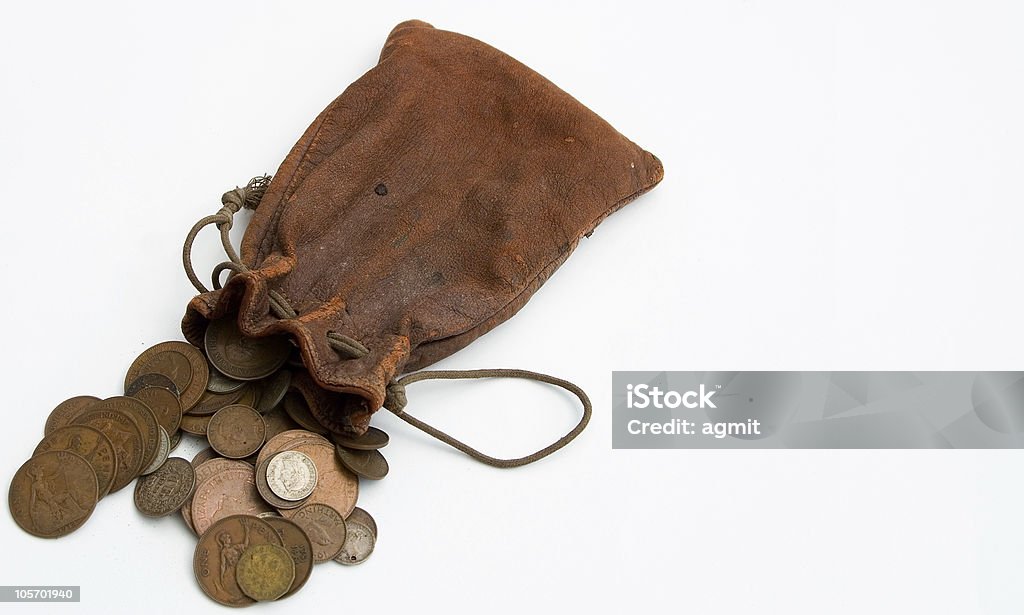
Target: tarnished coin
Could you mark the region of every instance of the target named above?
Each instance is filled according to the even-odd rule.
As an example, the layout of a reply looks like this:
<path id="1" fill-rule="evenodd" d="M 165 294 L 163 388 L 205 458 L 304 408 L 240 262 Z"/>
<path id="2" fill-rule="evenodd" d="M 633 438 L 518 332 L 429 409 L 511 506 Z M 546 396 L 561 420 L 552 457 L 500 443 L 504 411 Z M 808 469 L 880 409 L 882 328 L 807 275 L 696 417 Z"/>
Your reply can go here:
<path id="1" fill-rule="evenodd" d="M 288 392 L 291 381 L 291 372 L 286 369 L 282 369 L 261 383 L 261 392 L 256 409 L 262 414 L 268 413 L 280 404 Z"/>
<path id="2" fill-rule="evenodd" d="M 308 535 L 313 547 L 313 563 L 322 563 L 330 560 L 337 556 L 345 543 L 346 535 L 346 526 L 344 518 L 340 513 L 328 505 L 313 502 L 298 509 L 289 518 L 293 521 Z"/>
<path id="3" fill-rule="evenodd" d="M 235 391 L 221 394 L 208 391 L 203 394 L 195 406 L 190 409 L 188 414 L 194 416 L 205 416 L 214 414 L 219 410 L 225 407 L 239 403 L 245 393 L 246 390 L 240 389 Z"/>
<path id="4" fill-rule="evenodd" d="M 331 434 L 331 439 L 337 444 L 344 447 L 355 450 L 374 450 L 381 449 L 389 443 L 389 437 L 387 433 L 374 427 L 370 426 L 364 435 L 357 437 L 350 437 L 338 434 Z"/>
<path id="5" fill-rule="evenodd" d="M 97 402 L 90 407 L 89 412 L 93 412 L 99 409 L 120 411 L 131 417 L 139 428 L 143 438 L 144 449 L 142 465 L 143 469 L 147 468 L 156 458 L 161 444 L 159 432 L 160 427 L 155 417 L 149 407 L 139 400 L 125 396 L 116 396 Z"/>
<path id="6" fill-rule="evenodd" d="M 197 464 L 195 458 L 191 463 L 195 471 L 196 478 L 195 483 L 197 487 L 213 476 L 231 468 L 246 468 L 250 466 L 241 461 L 225 459 L 220 457 L 215 457 Z M 190 495 L 181 507 L 181 513 L 184 521 L 188 528 L 194 532 L 195 530 L 192 520 L 192 505 L 193 497 Z"/>
<path id="7" fill-rule="evenodd" d="M 196 467 L 208 460 L 220 457 L 211 447 L 204 448 L 196 454 L 191 461 L 192 465 Z"/>
<path id="8" fill-rule="evenodd" d="M 301 500 L 297 501 L 291 501 L 283 499 L 276 495 L 271 489 L 267 481 L 267 470 L 270 460 L 268 459 L 256 468 L 256 482 L 257 490 L 266 503 L 277 510 L 282 510 L 301 507 L 305 502 Z"/>
<path id="9" fill-rule="evenodd" d="M 357 565 L 362 563 L 372 554 L 376 539 L 375 532 L 366 526 L 358 522 L 353 521 L 347 523 L 347 532 L 345 542 L 340 552 L 333 560 L 346 565 Z"/>
<path id="10" fill-rule="evenodd" d="M 195 435 L 206 436 L 209 424 L 212 416 L 199 416 L 183 415 L 181 420 L 180 429 L 185 432 Z"/>
<path id="11" fill-rule="evenodd" d="M 142 387 L 130 395 L 146 404 L 152 412 L 160 426 L 170 435 L 178 430 L 183 415 L 178 396 L 166 388 L 154 386 Z"/>
<path id="12" fill-rule="evenodd" d="M 209 323 L 205 335 L 205 349 L 210 362 L 221 373 L 236 380 L 256 380 L 267 377 L 283 366 L 291 353 L 292 345 L 287 337 L 278 335 L 258 338 L 242 335 L 234 318 L 222 318 Z"/>
<path id="13" fill-rule="evenodd" d="M 256 465 L 260 465 L 275 454 L 292 447 L 292 445 L 304 440 L 315 440 L 330 446 L 330 442 L 324 437 L 302 429 L 295 429 L 280 433 L 268 440 L 259 452 Z"/>
<path id="14" fill-rule="evenodd" d="M 299 526 L 292 521 L 278 516 L 271 516 L 263 519 L 271 525 L 281 538 L 283 547 L 287 550 L 295 565 L 295 577 L 292 584 L 285 597 L 295 594 L 303 586 L 310 576 L 314 564 L 313 557 L 313 548 L 308 536 Z"/>
<path id="15" fill-rule="evenodd" d="M 246 467 L 231 467 L 207 479 L 197 486 L 191 506 L 193 528 L 201 535 L 214 523 L 220 519 L 233 514 L 255 515 L 270 509 L 257 492 L 255 484 L 255 470 L 246 464 Z"/>
<path id="16" fill-rule="evenodd" d="M 74 423 L 95 428 L 108 438 L 114 448 L 117 462 L 114 478 L 109 492 L 116 492 L 128 484 L 138 475 L 142 468 L 144 448 L 142 433 L 133 418 L 122 411 L 106 409 L 90 409 L 74 419 Z"/>
<path id="17" fill-rule="evenodd" d="M 236 567 L 236 577 L 238 586 L 245 595 L 257 601 L 272 601 L 282 597 L 288 592 L 295 578 L 295 564 L 287 550 L 280 546 L 269 544 L 251 545 L 242 553 Z"/>
<path id="18" fill-rule="evenodd" d="M 270 459 L 267 466 L 267 482 L 273 493 L 284 500 L 293 501 L 303 500 L 312 493 L 317 483 L 317 470 L 312 460 L 304 453 L 294 450 L 280 452 Z"/>
<path id="19" fill-rule="evenodd" d="M 263 415 L 264 421 L 266 425 L 266 439 L 268 442 L 277 435 L 286 431 L 297 429 L 300 427 L 283 411 L 283 409 L 279 407 Z"/>
<path id="20" fill-rule="evenodd" d="M 303 428 L 309 431 L 323 435 L 327 435 L 328 431 L 324 426 L 320 424 L 312 414 L 307 403 L 301 394 L 294 392 L 289 392 L 285 397 L 283 404 L 284 409 L 291 419 Z"/>
<path id="21" fill-rule="evenodd" d="M 178 398 L 181 393 L 176 384 L 167 375 L 156 373 L 148 373 L 146 374 L 141 374 L 125 387 L 125 396 L 134 396 L 139 390 L 149 387 L 154 387 L 163 388 L 174 394 Z"/>
<path id="22" fill-rule="evenodd" d="M 142 514 L 152 517 L 162 517 L 177 511 L 188 499 L 194 489 L 196 476 L 192 465 L 181 457 L 171 457 L 156 471 L 139 479 L 136 484 L 134 494 L 134 502 L 137 508 Z"/>
<path id="23" fill-rule="evenodd" d="M 203 533 L 196 547 L 193 563 L 195 576 L 202 590 L 214 601 L 227 606 L 239 607 L 251 605 L 255 602 L 243 593 L 237 583 L 236 567 L 243 553 L 251 546 L 263 544 L 273 544 L 281 546 L 281 538 L 267 522 L 253 516 L 245 515 L 232 515 L 220 520 Z"/>
<path id="24" fill-rule="evenodd" d="M 317 440 L 308 440 L 294 446 L 291 450 L 297 450 L 304 453 L 312 459 L 317 469 L 318 475 L 317 486 L 307 500 L 308 503 L 323 503 L 335 509 L 345 517 L 354 509 L 358 497 L 359 483 L 357 476 L 339 463 L 333 445 L 323 438 Z M 289 518 L 293 518 L 295 511 L 285 510 L 282 515 Z"/>
<path id="25" fill-rule="evenodd" d="M 69 451 L 51 450 L 32 457 L 21 466 L 12 480 L 9 493 L 9 507 L 14 520 L 23 530 L 38 537 L 51 538 L 63 536 L 80 527 L 90 516 L 99 498 L 98 480 L 92 466 L 82 457 Z"/>
<path id="26" fill-rule="evenodd" d="M 353 450 L 338 445 L 336 449 L 337 457 L 344 466 L 361 477 L 373 480 L 378 480 L 383 478 L 388 474 L 389 466 L 385 458 L 379 450 Z"/>
<path id="27" fill-rule="evenodd" d="M 158 427 L 159 431 L 159 444 L 157 453 L 153 460 L 141 473 L 141 475 L 148 475 L 158 470 L 167 459 L 170 452 L 170 439 L 163 427 Z"/>
<path id="28" fill-rule="evenodd" d="M 220 394 L 231 393 L 240 389 L 245 385 L 245 381 L 235 380 L 228 377 L 219 372 L 215 367 L 210 366 L 209 375 L 209 380 L 207 384 L 207 391 Z"/>
<path id="29" fill-rule="evenodd" d="M 176 449 L 180 442 L 182 438 L 182 432 L 179 430 L 177 430 L 172 433 L 170 437 L 169 449 L 172 453 Z"/>
<path id="30" fill-rule="evenodd" d="M 44 435 L 48 435 L 60 428 L 71 424 L 74 418 L 82 413 L 93 403 L 100 401 L 97 397 L 87 396 L 81 396 L 73 397 L 57 405 L 47 418 L 44 428 Z"/>
<path id="31" fill-rule="evenodd" d="M 173 381 L 179 392 L 182 411 L 187 412 L 197 402 L 204 391 L 209 377 L 208 363 L 200 350 L 185 342 L 172 341 L 159 344 L 143 352 L 135 361 L 129 369 L 125 381 L 126 390 L 141 375 L 151 373 L 163 374 Z"/>
<path id="32" fill-rule="evenodd" d="M 235 459 L 244 458 L 258 451 L 265 441 L 266 427 L 262 417 L 256 410 L 246 406 L 234 405 L 222 409 L 213 416 L 209 424 L 207 435 L 211 447 L 224 457 Z"/>
<path id="33" fill-rule="evenodd" d="M 52 450 L 66 450 L 77 454 L 86 460 L 92 467 L 97 477 L 99 498 L 105 496 L 112 486 L 117 468 L 116 454 L 113 445 L 105 435 L 94 428 L 83 425 L 68 425 L 52 432 L 41 441 L 34 451 L 33 456 Z"/>
<path id="34" fill-rule="evenodd" d="M 377 536 L 377 525 L 372 516 L 363 509 L 359 507 L 355 507 L 346 519 L 347 523 L 352 522 L 361 524 L 369 528 L 375 537 Z"/>

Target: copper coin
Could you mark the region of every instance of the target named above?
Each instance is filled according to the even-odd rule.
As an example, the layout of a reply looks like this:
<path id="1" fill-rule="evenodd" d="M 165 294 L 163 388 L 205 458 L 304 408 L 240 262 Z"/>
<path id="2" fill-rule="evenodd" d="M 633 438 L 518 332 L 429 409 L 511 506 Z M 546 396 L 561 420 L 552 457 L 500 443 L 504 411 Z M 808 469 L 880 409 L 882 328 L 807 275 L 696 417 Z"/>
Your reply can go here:
<path id="1" fill-rule="evenodd" d="M 139 376 L 125 387 L 125 396 L 134 396 L 140 389 L 148 387 L 156 387 L 163 388 L 174 394 L 176 397 L 180 397 L 180 392 L 176 384 L 170 378 L 163 374 L 155 373 L 147 373 Z"/>
<path id="2" fill-rule="evenodd" d="M 114 480 L 117 464 L 116 453 L 110 440 L 98 430 L 84 425 L 70 425 L 58 429 L 52 432 L 41 441 L 34 451 L 33 456 L 52 450 L 65 450 L 75 453 L 83 458 L 92 466 L 97 478 L 99 499 L 107 494 Z"/>
<path id="3" fill-rule="evenodd" d="M 381 449 L 389 443 L 389 437 L 387 433 L 374 427 L 370 426 L 364 435 L 356 437 L 351 437 L 339 434 L 331 434 L 331 437 L 336 444 L 355 450 L 374 450 Z"/>
<path id="4" fill-rule="evenodd" d="M 356 506 L 346 519 L 346 522 L 352 522 L 359 523 L 367 527 L 371 530 L 375 537 L 377 536 L 377 525 L 373 517 L 363 509 Z"/>
<path id="5" fill-rule="evenodd" d="M 278 335 L 256 338 L 242 335 L 234 318 L 222 318 L 209 323 L 205 335 L 205 349 L 210 362 L 218 371 L 236 380 L 257 380 L 267 377 L 282 367 L 287 360 L 293 347 L 287 337 Z"/>
<path id="6" fill-rule="evenodd" d="M 273 438 L 269 438 L 260 451 L 258 455 L 256 466 L 258 466 L 278 452 L 289 449 L 290 445 L 300 440 L 314 439 L 330 445 L 329 441 L 323 437 L 303 429 L 293 429 L 277 434 Z"/>
<path id="7" fill-rule="evenodd" d="M 177 447 L 179 445 L 182 438 L 182 433 L 179 429 L 171 433 L 169 445 L 169 450 L 173 452 Z"/>
<path id="8" fill-rule="evenodd" d="M 340 513 L 328 505 L 320 503 L 310 503 L 294 511 L 289 517 L 294 522 L 307 534 L 313 547 L 313 563 L 323 563 L 336 557 L 344 545 L 346 536 L 346 526 L 344 518 Z"/>
<path id="9" fill-rule="evenodd" d="M 71 424 L 74 418 L 82 413 L 93 403 L 100 401 L 99 398 L 91 396 L 77 396 L 64 401 L 57 405 L 47 418 L 44 428 L 44 435 L 48 435 L 57 429 Z"/>
<path id="10" fill-rule="evenodd" d="M 337 457 L 344 466 L 362 478 L 373 480 L 380 480 L 388 474 L 389 466 L 385 458 L 379 450 L 356 450 L 348 449 L 342 446 L 336 446 Z"/>
<path id="11" fill-rule="evenodd" d="M 110 488 L 111 493 L 119 490 L 128 484 L 138 475 L 142 468 L 144 446 L 142 433 L 133 418 L 120 410 L 101 409 L 89 409 L 74 420 L 74 424 L 85 425 L 96 429 L 108 438 L 114 448 L 117 463 L 114 478 Z"/>
<path id="12" fill-rule="evenodd" d="M 227 606 L 239 607 L 251 605 L 255 602 L 243 593 L 237 583 L 236 567 L 243 553 L 251 546 L 263 544 L 273 544 L 281 546 L 281 538 L 267 522 L 253 516 L 245 515 L 231 515 L 220 520 L 211 526 L 200 538 L 195 550 L 193 564 L 195 576 L 202 590 L 214 601 Z"/>
<path id="13" fill-rule="evenodd" d="M 266 425 L 266 438 L 268 442 L 277 435 L 286 431 L 297 429 L 300 427 L 279 407 L 263 415 L 264 421 Z"/>
<path id="14" fill-rule="evenodd" d="M 178 430 L 183 415 L 178 396 L 166 388 L 153 386 L 141 388 L 130 395 L 146 404 L 151 410 L 160 426 L 170 435 Z"/>
<path id="15" fill-rule="evenodd" d="M 168 515 L 180 509 L 194 489 L 196 476 L 192 465 L 181 457 L 171 457 L 156 471 L 139 479 L 136 484 L 134 494 L 134 502 L 137 508 L 142 514 L 152 517 L 160 517 Z"/>
<path id="16" fill-rule="evenodd" d="M 365 525 L 354 521 L 347 524 L 346 540 L 341 550 L 334 560 L 345 565 L 357 565 L 363 563 L 373 552 L 376 539 L 375 533 Z"/>
<path id="17" fill-rule="evenodd" d="M 225 459 L 220 457 L 216 457 L 197 464 L 194 459 L 192 463 L 194 469 L 196 478 L 195 483 L 197 487 L 211 477 L 223 471 L 233 468 L 245 468 L 250 466 L 241 461 Z M 194 532 L 195 530 L 192 520 L 192 513 L 191 509 L 193 498 L 191 494 L 183 504 L 181 508 L 181 513 L 184 521 L 188 528 Z"/>
<path id="18" fill-rule="evenodd" d="M 262 500 L 255 486 L 255 471 L 250 465 L 245 467 L 232 467 L 224 470 L 207 479 L 197 486 L 191 506 L 192 522 L 197 533 L 201 535 L 214 523 L 220 519 L 233 514 L 255 515 L 260 512 L 269 511 L 270 507 Z"/>
<path id="19" fill-rule="evenodd" d="M 157 453 L 153 460 L 140 474 L 147 475 L 157 471 L 168 458 L 170 451 L 170 439 L 163 427 L 158 427 L 159 433 L 159 444 Z"/>
<path id="20" fill-rule="evenodd" d="M 189 410 L 188 415 L 195 416 L 203 416 L 215 414 L 219 410 L 225 407 L 239 403 L 246 391 L 241 389 L 235 391 L 223 394 L 206 391 L 201 397 L 195 406 Z"/>
<path id="21" fill-rule="evenodd" d="M 210 365 L 209 376 L 209 380 L 207 384 L 207 391 L 214 393 L 222 394 L 234 392 L 240 389 L 245 385 L 245 381 L 235 380 L 228 377 L 222 374 L 214 367 Z"/>
<path id="22" fill-rule="evenodd" d="M 281 510 L 301 507 L 305 502 L 304 500 L 294 501 L 285 500 L 276 495 L 270 487 L 267 478 L 267 470 L 270 460 L 269 458 L 256 468 L 256 482 L 257 490 L 265 502 L 273 508 Z"/>
<path id="23" fill-rule="evenodd" d="M 199 399 L 205 390 L 209 375 L 208 363 L 200 350 L 185 342 L 171 341 L 159 344 L 143 352 L 130 367 L 125 381 L 126 389 L 141 375 L 149 373 L 162 374 L 174 382 L 180 394 L 180 400 L 183 412 L 187 412 Z"/>
<path id="24" fill-rule="evenodd" d="M 296 446 L 292 449 L 305 453 L 312 460 L 317 469 L 318 477 L 317 486 L 307 500 L 308 503 L 321 503 L 330 506 L 346 517 L 352 510 L 358 498 L 359 484 L 357 476 L 341 465 L 335 454 L 333 445 L 324 440 L 322 441 L 310 441 Z M 283 516 L 293 518 L 295 511 L 282 511 Z"/>
<path id="25" fill-rule="evenodd" d="M 80 527 L 90 516 L 99 498 L 98 482 L 92 466 L 82 457 L 69 451 L 53 450 L 34 456 L 21 466 L 12 480 L 9 493 L 9 507 L 16 523 L 25 531 L 38 537 L 51 538 L 63 536 Z"/>
<path id="26" fill-rule="evenodd" d="M 274 528 L 282 540 L 282 544 L 289 553 L 295 565 L 295 578 L 285 597 L 292 595 L 298 591 L 303 586 L 310 576 L 314 564 L 313 557 L 313 548 L 308 536 L 299 526 L 292 521 L 278 516 L 270 516 L 263 519 Z"/>
<path id="27" fill-rule="evenodd" d="M 160 427 L 151 410 L 142 402 L 134 398 L 123 396 L 117 396 L 102 400 L 90 406 L 89 413 L 99 410 L 112 410 L 119 411 L 131 417 L 139 428 L 140 433 L 143 437 L 143 459 L 140 472 L 150 466 L 153 462 L 157 455 L 161 444 L 159 431 Z"/>
<path id="28" fill-rule="evenodd" d="M 183 415 L 181 420 L 180 429 L 185 432 L 195 435 L 206 436 L 211 416 L 199 416 Z"/>
<path id="29" fill-rule="evenodd" d="M 261 390 L 258 405 L 256 408 L 261 414 L 265 414 L 271 411 L 281 403 L 288 392 L 291 381 L 291 372 L 286 369 L 282 369 L 261 383 Z"/>
<path id="30" fill-rule="evenodd" d="M 196 467 L 208 460 L 220 457 L 210 446 L 196 453 L 196 454 L 191 461 L 192 465 Z"/>
<path id="31" fill-rule="evenodd" d="M 225 457 L 235 459 L 246 457 L 258 451 L 265 441 L 266 426 L 261 415 L 255 410 L 247 406 L 233 405 L 222 409 L 212 417 L 208 427 L 207 436 L 212 448 Z"/>
<path id="32" fill-rule="evenodd" d="M 329 432 L 324 426 L 320 424 L 312 414 L 307 403 L 302 395 L 296 392 L 290 392 L 285 397 L 283 404 L 286 413 L 298 424 L 305 429 L 325 436 Z"/>
<path id="33" fill-rule="evenodd" d="M 252 545 L 243 552 L 236 567 L 236 579 L 239 587 L 246 596 L 258 601 L 272 601 L 282 597 L 288 592 L 295 578 L 295 564 L 287 550 L 280 546 L 267 544 L 265 545 Z"/>

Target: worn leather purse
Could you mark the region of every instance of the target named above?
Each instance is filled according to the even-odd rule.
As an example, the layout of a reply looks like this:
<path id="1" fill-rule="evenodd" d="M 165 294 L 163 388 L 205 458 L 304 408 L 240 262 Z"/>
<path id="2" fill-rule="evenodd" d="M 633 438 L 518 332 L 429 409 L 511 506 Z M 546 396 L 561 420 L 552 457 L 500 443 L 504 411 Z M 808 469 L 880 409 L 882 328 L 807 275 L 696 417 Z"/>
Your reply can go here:
<path id="1" fill-rule="evenodd" d="M 221 211 L 198 222 L 186 241 L 184 260 L 189 277 L 200 292 L 189 304 L 181 327 L 187 339 L 199 346 L 209 320 L 235 316 L 244 336 L 288 335 L 297 346 L 308 374 L 295 377 L 293 386 L 303 394 L 316 418 L 332 432 L 357 436 L 366 431 L 372 414 L 383 406 L 406 418 L 404 386 L 419 379 L 491 376 L 534 377 L 572 390 L 584 402 L 585 414 L 576 430 L 542 453 L 552 452 L 583 430 L 591 408 L 584 392 L 564 380 L 517 370 L 409 373 L 447 357 L 514 315 L 603 219 L 656 185 L 664 177 L 662 164 L 568 94 L 531 69 L 483 42 L 415 20 L 398 24 L 386 39 L 378 64 L 351 85 L 314 120 L 271 179 L 259 178 L 224 195 Z M 208 290 L 193 272 L 189 253 L 200 228 L 217 224 L 230 260 L 215 270 L 214 290 Z M 240 207 L 256 208 L 237 255 L 231 246 L 227 232 Z M 437 432 L 437 436 L 483 460 L 497 461 Z M 221 289 L 216 279 L 227 269 L 231 275 Z"/>

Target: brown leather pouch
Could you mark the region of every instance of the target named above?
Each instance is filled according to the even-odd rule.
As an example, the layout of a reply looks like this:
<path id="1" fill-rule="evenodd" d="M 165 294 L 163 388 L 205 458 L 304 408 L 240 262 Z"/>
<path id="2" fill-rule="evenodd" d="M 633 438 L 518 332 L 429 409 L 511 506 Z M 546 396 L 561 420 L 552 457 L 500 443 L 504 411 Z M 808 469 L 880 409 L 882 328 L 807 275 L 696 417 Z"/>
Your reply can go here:
<path id="1" fill-rule="evenodd" d="M 287 333 L 296 343 L 311 378 L 296 381 L 318 419 L 332 431 L 359 435 L 367 429 L 370 415 L 384 404 L 389 385 L 399 374 L 427 366 L 455 352 L 515 314 L 575 248 L 604 218 L 657 184 L 664 174 L 659 160 L 624 137 L 602 119 L 540 75 L 505 54 L 477 40 L 416 21 L 400 23 L 388 36 L 378 64 L 345 90 L 315 120 L 289 154 L 265 190 L 246 232 L 234 273 L 222 289 L 208 291 L 190 274 L 202 293 L 190 302 L 182 326 L 187 339 L 200 346 L 207 321 L 236 314 L 240 330 L 248 337 Z M 206 222 L 230 228 L 231 214 L 244 204 L 254 205 L 264 186 L 254 185 L 225 194 L 225 209 Z"/>

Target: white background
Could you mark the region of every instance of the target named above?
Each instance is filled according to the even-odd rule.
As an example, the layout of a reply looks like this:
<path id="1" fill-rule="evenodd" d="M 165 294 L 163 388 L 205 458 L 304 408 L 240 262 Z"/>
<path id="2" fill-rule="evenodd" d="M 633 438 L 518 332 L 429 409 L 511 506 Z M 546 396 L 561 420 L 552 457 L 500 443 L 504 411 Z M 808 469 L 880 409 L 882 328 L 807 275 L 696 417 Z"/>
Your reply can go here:
<path id="1" fill-rule="evenodd" d="M 612 451 L 610 371 L 641 369 L 1020 369 L 1024 135 L 1024 9 L 1015 2 L 772 2 L 753 0 L 663 3 L 338 3 L 19 3 L 5 7 L 0 27 L 0 182 L 3 187 L 3 421 L 0 473 L 7 481 L 35 447 L 50 408 L 72 394 L 114 395 L 132 358 L 154 342 L 180 338 L 178 323 L 192 292 L 180 266 L 180 244 L 191 222 L 218 209 L 221 192 L 276 167 L 316 113 L 373 64 L 392 25 L 415 17 L 490 42 L 545 75 L 663 160 L 667 178 L 653 192 L 606 220 L 515 318 L 439 365 L 446 368 L 521 367 L 577 380 L 595 399 L 594 423 L 573 445 L 540 464 L 508 472 L 480 466 L 385 415 L 374 420 L 392 436 L 388 479 L 364 486 L 360 501 L 381 527 L 376 554 L 363 567 L 319 566 L 303 592 L 261 611 L 520 613 L 680 610 L 689 613 L 1020 613 L 1024 607 L 1024 512 L 1019 451 Z M 60 611 L 224 612 L 200 592 L 190 571 L 194 540 L 178 517 L 149 521 L 136 512 L 128 488 L 102 501 L 84 528 L 61 540 L 36 540 L 1 518 L 0 584 L 81 584 L 84 601 Z M 568 397 L 543 386 L 499 382 L 414 385 L 410 410 L 495 454 L 525 454 L 570 428 L 577 414 Z M 213 232 L 197 248 L 202 271 L 218 261 Z"/>

